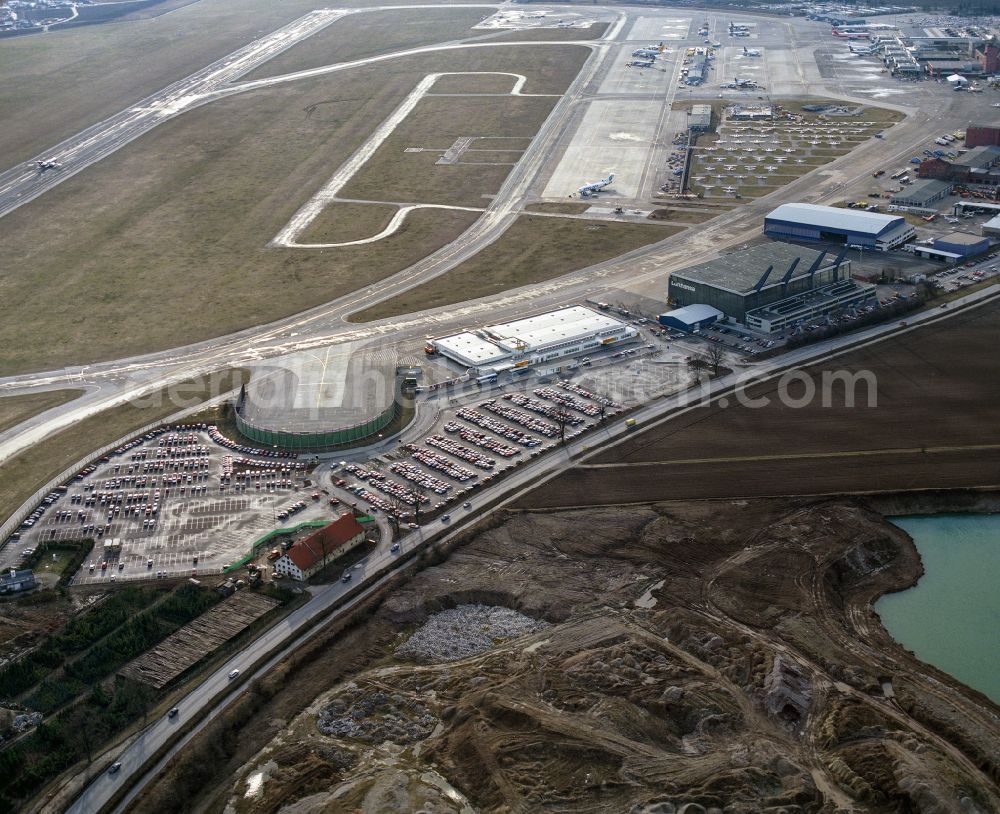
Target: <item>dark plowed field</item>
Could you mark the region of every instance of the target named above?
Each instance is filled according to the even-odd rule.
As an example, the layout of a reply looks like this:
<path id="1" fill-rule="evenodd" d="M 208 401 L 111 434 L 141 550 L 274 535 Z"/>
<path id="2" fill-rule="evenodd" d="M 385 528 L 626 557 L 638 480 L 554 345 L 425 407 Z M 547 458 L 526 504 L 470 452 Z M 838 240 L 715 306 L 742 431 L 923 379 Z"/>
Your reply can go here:
<path id="1" fill-rule="evenodd" d="M 526 507 L 561 506 L 699 498 L 728 498 L 1000 485 L 1000 362 L 994 349 L 1000 344 L 1000 304 L 995 303 L 807 369 L 817 387 L 817 396 L 809 406 L 795 409 L 780 402 L 774 382 L 752 389 L 748 396 L 769 398 L 768 406 L 756 409 L 740 406 L 699 408 L 634 437 L 554 480 L 522 501 Z M 830 406 L 821 405 L 822 375 L 841 371 L 853 374 L 871 370 L 877 384 L 877 402 L 870 406 L 866 384 L 856 386 L 854 407 L 845 405 L 843 384 L 833 386 Z M 790 396 L 802 396 L 802 385 L 792 385 Z"/>

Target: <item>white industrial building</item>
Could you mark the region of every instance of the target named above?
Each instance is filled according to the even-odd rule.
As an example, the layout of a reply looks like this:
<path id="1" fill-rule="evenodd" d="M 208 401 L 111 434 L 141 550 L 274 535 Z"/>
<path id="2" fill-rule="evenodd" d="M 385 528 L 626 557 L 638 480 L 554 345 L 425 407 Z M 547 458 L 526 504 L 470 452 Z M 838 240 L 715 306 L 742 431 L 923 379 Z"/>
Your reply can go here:
<path id="1" fill-rule="evenodd" d="M 440 354 L 462 365 L 473 369 L 480 375 L 487 375 L 517 368 L 522 368 L 589 351 L 637 337 L 638 333 L 635 329 L 609 316 L 581 306 L 574 306 L 506 323 L 493 325 L 428 341 L 427 352 Z"/>
<path id="2" fill-rule="evenodd" d="M 849 246 L 886 251 L 897 248 L 916 237 L 916 231 L 900 216 L 803 203 L 789 203 L 778 206 L 765 217 L 764 232 L 771 237 L 796 240 L 815 240 L 841 242 Z"/>

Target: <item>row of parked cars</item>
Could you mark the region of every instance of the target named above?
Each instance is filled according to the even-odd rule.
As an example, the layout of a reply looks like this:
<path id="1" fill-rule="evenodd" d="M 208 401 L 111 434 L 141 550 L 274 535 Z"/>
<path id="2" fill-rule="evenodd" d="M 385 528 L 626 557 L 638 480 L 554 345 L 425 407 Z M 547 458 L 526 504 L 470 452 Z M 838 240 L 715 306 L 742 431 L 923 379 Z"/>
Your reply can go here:
<path id="1" fill-rule="evenodd" d="M 594 393 L 573 382 L 567 381 L 560 381 L 557 386 L 561 389 L 568 392 L 573 393 L 599 405 L 602 405 L 609 409 L 616 410 L 624 409 L 622 405 L 610 399 Z"/>
<path id="2" fill-rule="evenodd" d="M 506 393 L 503 398 L 518 406 L 559 423 L 576 426 L 583 422 L 582 418 L 565 410 L 542 401 L 537 400 L 520 393 Z"/>
<path id="3" fill-rule="evenodd" d="M 485 449 L 501 457 L 508 458 L 521 454 L 521 449 L 509 446 L 490 436 L 468 428 L 455 421 L 449 421 L 442 427 L 446 433 L 457 434 L 459 438 L 480 448 Z M 484 416 L 487 421 L 492 421 Z"/>
<path id="4" fill-rule="evenodd" d="M 601 414 L 601 407 L 591 403 L 581 401 L 569 395 L 560 392 L 550 387 L 537 388 L 533 391 L 534 395 L 542 399 L 553 402 L 562 408 L 579 412 L 590 417 L 595 417 Z"/>
<path id="5" fill-rule="evenodd" d="M 496 460 L 477 451 L 464 446 L 447 437 L 439 435 L 431 435 L 424 440 L 427 445 L 440 449 L 455 457 L 467 462 L 483 470 L 492 470 L 496 465 Z"/>
<path id="6" fill-rule="evenodd" d="M 493 413 L 532 432 L 551 438 L 559 436 L 559 428 L 555 425 L 542 421 L 523 411 L 505 405 L 494 399 L 480 404 L 480 408 Z"/>
<path id="7" fill-rule="evenodd" d="M 529 434 L 511 427 L 503 422 L 496 420 L 473 408 L 462 408 L 456 412 L 457 417 L 496 434 L 527 448 L 533 448 L 541 445 L 541 441 Z M 446 431 L 450 431 L 446 425 Z"/>
<path id="8" fill-rule="evenodd" d="M 236 443 L 221 433 L 216 425 L 199 425 L 200 429 L 206 430 L 212 441 L 222 447 L 246 454 L 262 457 L 295 459 L 299 458 L 297 453 L 273 449 L 269 450 L 261 449 L 252 446 Z"/>
<path id="9" fill-rule="evenodd" d="M 410 453 L 413 459 L 423 464 L 429 468 L 442 473 L 449 477 L 462 483 L 478 478 L 478 474 L 467 468 L 454 463 L 448 458 L 434 451 L 414 445 L 408 445 L 407 449 Z"/>

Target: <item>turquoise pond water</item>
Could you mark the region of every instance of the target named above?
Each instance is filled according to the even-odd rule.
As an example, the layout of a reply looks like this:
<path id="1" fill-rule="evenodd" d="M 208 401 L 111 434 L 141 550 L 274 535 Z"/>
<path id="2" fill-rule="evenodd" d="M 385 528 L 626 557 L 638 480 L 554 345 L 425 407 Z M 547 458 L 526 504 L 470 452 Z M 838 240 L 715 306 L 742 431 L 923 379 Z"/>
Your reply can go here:
<path id="1" fill-rule="evenodd" d="M 879 599 L 875 606 L 886 628 L 898 642 L 924 660 L 1000 703 L 1000 515 L 931 515 L 892 518 L 892 522 L 911 535 L 921 556 L 925 573 L 914 588 Z"/>

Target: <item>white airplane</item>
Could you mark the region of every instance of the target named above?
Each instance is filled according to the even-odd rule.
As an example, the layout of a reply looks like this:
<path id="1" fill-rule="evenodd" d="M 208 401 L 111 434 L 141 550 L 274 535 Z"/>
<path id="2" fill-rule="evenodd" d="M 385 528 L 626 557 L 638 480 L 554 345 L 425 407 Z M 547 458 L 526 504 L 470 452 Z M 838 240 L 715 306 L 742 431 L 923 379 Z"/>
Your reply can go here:
<path id="1" fill-rule="evenodd" d="M 726 170 L 731 171 L 736 169 L 736 165 L 726 165 L 725 168 Z"/>
<path id="2" fill-rule="evenodd" d="M 40 174 L 51 169 L 61 169 L 62 165 L 52 159 L 36 160 L 33 165 L 35 169 L 37 169 Z"/>
<path id="3" fill-rule="evenodd" d="M 779 162 L 783 162 L 787 161 L 787 157 L 775 157 L 775 161 Z"/>
<path id="4" fill-rule="evenodd" d="M 761 56 L 761 51 L 758 49 L 748 49 L 745 45 L 743 48 L 743 55 L 749 57 L 757 57 Z"/>
<path id="5" fill-rule="evenodd" d="M 645 48 L 641 48 L 632 52 L 632 56 L 650 60 L 654 60 L 660 55 L 660 51 Z"/>
<path id="6" fill-rule="evenodd" d="M 732 187 L 725 187 L 724 186 L 723 191 L 727 193 L 732 193 L 736 192 L 736 188 Z"/>
<path id="7" fill-rule="evenodd" d="M 947 222 L 951 224 L 956 224 L 960 222 L 960 219 L 956 217 L 945 216 L 946 223 Z"/>
<path id="8" fill-rule="evenodd" d="M 578 189 L 578 193 L 583 197 L 587 197 L 596 194 L 603 189 L 611 185 L 615 176 L 612 172 L 608 177 L 599 181 L 586 184 Z"/>

